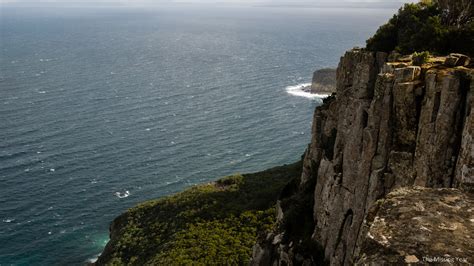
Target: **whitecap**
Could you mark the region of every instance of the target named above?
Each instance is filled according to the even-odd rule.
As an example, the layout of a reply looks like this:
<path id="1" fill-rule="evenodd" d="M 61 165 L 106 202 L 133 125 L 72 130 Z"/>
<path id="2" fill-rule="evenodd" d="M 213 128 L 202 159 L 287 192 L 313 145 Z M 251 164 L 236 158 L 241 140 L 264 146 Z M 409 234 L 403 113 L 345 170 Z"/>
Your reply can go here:
<path id="1" fill-rule="evenodd" d="M 15 221 L 15 219 L 6 219 L 2 220 L 4 223 L 10 223 Z"/>
<path id="2" fill-rule="evenodd" d="M 87 263 L 91 263 L 91 264 L 96 262 L 101 254 L 100 252 L 99 254 L 98 254 L 92 258 L 87 259 L 86 261 Z"/>
<path id="3" fill-rule="evenodd" d="M 119 192 L 115 192 L 115 195 L 119 198 L 125 198 L 129 196 L 130 196 L 130 192 L 127 190 L 123 193 Z"/>
<path id="4" fill-rule="evenodd" d="M 47 91 L 38 91 L 38 93 L 43 94 L 47 93 L 45 92 Z"/>
<path id="5" fill-rule="evenodd" d="M 331 94 L 321 94 L 311 93 L 305 90 L 306 89 L 311 86 L 311 83 L 302 83 L 300 84 L 286 87 L 285 90 L 286 88 L 287 93 L 296 96 L 303 97 L 311 99 L 322 99 L 327 97 Z"/>
<path id="6" fill-rule="evenodd" d="M 56 169 L 52 168 L 48 170 L 51 172 L 55 172 L 55 170 Z"/>

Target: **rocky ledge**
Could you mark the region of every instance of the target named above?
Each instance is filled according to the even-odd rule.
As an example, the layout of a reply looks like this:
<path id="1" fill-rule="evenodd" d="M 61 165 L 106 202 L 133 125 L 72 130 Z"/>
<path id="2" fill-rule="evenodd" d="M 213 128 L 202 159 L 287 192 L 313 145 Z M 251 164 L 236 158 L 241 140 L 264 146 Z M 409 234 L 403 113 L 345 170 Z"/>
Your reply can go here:
<path id="1" fill-rule="evenodd" d="M 420 66 L 413 65 L 412 57 L 353 49 L 341 58 L 337 71 L 336 94 L 326 100 L 322 106 L 317 108 L 314 115 L 311 142 L 306 151 L 303 166 L 303 173 L 297 185 L 287 186 L 277 204 L 278 217 L 278 228 L 259 242 L 254 248 L 252 265 L 311 265 L 323 263 L 334 265 L 353 265 L 360 256 L 370 261 L 370 253 L 361 249 L 369 234 L 369 228 L 363 224 L 376 201 L 385 198 L 390 192 L 400 188 L 416 186 L 431 188 L 458 188 L 467 193 L 471 193 L 474 182 L 474 145 L 473 141 L 474 121 L 473 113 L 474 70 L 468 57 L 454 54 L 447 57 L 431 57 Z M 421 240 L 426 234 L 425 230 L 412 231 L 412 242 L 402 240 L 405 227 L 421 223 L 415 219 L 401 223 L 394 223 L 400 235 L 392 235 L 403 245 L 419 260 L 424 251 Z M 472 218 L 457 221 L 453 216 L 440 216 L 441 221 L 448 227 L 456 220 L 472 237 Z M 426 206 L 431 201 L 424 203 L 406 194 L 400 201 Z M 390 213 L 403 213 L 403 206 L 382 205 Z M 460 234 L 451 234 L 453 243 L 465 241 L 465 237 Z M 466 217 L 468 209 L 455 209 L 451 212 L 459 212 L 456 217 Z M 425 197 L 433 196 L 435 200 L 443 190 L 433 191 Z M 460 244 L 452 246 L 449 250 L 470 247 Z M 436 224 L 423 226 L 433 231 Z M 434 245 L 443 245 L 443 239 L 432 243 Z M 459 193 L 459 198 L 466 199 L 473 196 L 463 196 Z M 370 230 L 377 230 L 376 222 Z M 414 256 L 406 259 L 415 261 Z M 373 250 L 382 254 L 383 250 Z M 394 200 L 397 194 L 392 194 Z M 421 220 L 431 222 L 435 220 Z"/>
<path id="2" fill-rule="evenodd" d="M 356 264 L 363 265 L 389 265 L 411 263 L 444 263 L 451 264 L 472 263 L 474 256 L 474 241 L 472 233 L 474 232 L 474 195 L 455 189 L 433 189 L 418 187 L 412 188 L 402 188 L 389 193 L 385 199 L 376 202 L 367 216 L 364 226 L 368 226 L 368 232 L 361 248 L 361 254 Z"/>

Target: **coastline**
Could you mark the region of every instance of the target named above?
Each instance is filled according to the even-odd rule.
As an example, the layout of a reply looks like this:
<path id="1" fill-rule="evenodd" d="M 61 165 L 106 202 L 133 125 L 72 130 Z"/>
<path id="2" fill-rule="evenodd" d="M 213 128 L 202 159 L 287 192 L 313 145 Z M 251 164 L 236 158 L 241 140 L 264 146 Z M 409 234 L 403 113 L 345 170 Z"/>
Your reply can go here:
<path id="1" fill-rule="evenodd" d="M 291 180 L 297 180 L 301 177 L 302 161 L 281 166 L 254 173 L 228 176 L 207 184 L 196 185 L 174 195 L 148 201 L 131 208 L 113 221 L 110 227 L 110 240 L 96 262 L 89 262 L 89 265 L 101 265 L 113 263 L 124 264 L 171 264 L 201 263 L 220 262 L 248 263 L 252 255 L 252 249 L 258 238 L 263 237 L 274 228 L 276 217 L 275 204 L 286 186 L 292 184 Z M 205 245 L 201 247 L 207 252 L 200 251 L 199 245 Z M 141 254 L 140 258 L 135 256 Z"/>

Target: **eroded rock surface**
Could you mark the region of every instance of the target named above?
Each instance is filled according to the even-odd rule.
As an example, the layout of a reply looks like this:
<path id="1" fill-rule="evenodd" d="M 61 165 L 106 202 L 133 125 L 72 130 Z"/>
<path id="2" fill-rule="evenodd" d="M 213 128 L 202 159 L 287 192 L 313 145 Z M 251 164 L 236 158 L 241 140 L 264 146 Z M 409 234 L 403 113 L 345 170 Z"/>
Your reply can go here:
<path id="1" fill-rule="evenodd" d="M 370 227 L 361 248 L 361 254 L 356 264 L 363 265 L 389 265 L 411 263 L 429 263 L 464 264 L 468 265 L 474 263 L 474 194 L 464 193 L 456 189 L 435 189 L 415 187 L 413 188 L 402 188 L 389 193 L 386 198 L 375 204 L 367 218 L 367 223 Z"/>
<path id="2" fill-rule="evenodd" d="M 362 226 L 369 210 L 377 200 L 382 198 L 395 189 L 414 185 L 433 188 L 458 187 L 468 190 L 474 185 L 474 149 L 472 135 L 474 128 L 473 107 L 473 68 L 465 64 L 454 67 L 444 66 L 444 59 L 437 58 L 420 67 L 412 66 L 410 57 L 400 57 L 398 62 L 386 54 L 369 52 L 354 48 L 342 57 L 337 70 L 337 95 L 329 99 L 314 114 L 311 142 L 305 154 L 303 173 L 298 184 L 289 186 L 282 197 L 279 214 L 280 229 L 259 243 L 261 257 L 275 265 L 285 265 L 314 264 L 321 259 L 333 265 L 351 265 L 360 252 L 360 247 L 367 234 L 367 228 Z M 304 213 L 308 208 L 305 204 L 310 204 L 312 219 L 308 223 Z M 253 265 L 265 264 L 254 255 Z M 302 198 L 310 198 L 309 202 L 301 203 Z"/>

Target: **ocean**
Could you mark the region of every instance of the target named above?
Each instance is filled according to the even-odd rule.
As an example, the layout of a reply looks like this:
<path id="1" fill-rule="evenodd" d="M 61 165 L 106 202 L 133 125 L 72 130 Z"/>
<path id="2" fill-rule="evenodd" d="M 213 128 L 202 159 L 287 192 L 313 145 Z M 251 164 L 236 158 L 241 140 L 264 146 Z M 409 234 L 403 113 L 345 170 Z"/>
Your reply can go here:
<path id="1" fill-rule="evenodd" d="M 107 242 L 109 223 L 118 215 L 139 202 L 175 193 L 195 184 L 210 182 L 225 175 L 258 171 L 299 160 L 309 142 L 314 108 L 321 103 L 321 99 L 298 91 L 300 85 L 310 82 L 314 70 L 326 67 L 335 67 L 344 51 L 354 46 L 364 46 L 365 40 L 396 11 L 391 9 L 298 8 L 259 6 L 226 6 L 181 4 L 152 7 L 45 7 L 31 8 L 0 4 L 0 265 L 82 265 L 98 255 Z"/>

